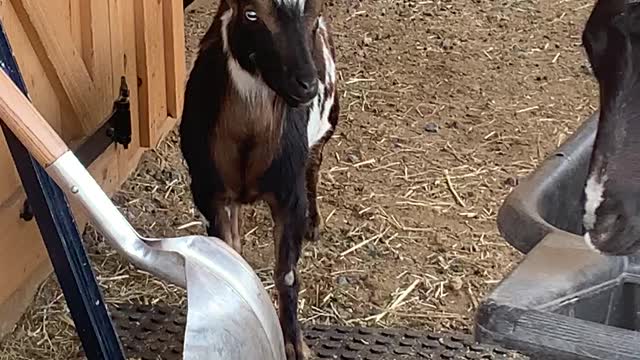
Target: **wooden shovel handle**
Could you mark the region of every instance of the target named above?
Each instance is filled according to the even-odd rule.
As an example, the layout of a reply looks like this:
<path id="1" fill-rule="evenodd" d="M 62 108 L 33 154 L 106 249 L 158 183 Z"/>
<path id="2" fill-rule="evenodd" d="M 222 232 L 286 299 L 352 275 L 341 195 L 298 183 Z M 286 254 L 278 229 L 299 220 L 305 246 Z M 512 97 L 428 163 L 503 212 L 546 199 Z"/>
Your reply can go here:
<path id="1" fill-rule="evenodd" d="M 0 70 L 0 118 L 24 145 L 35 159 L 45 168 L 55 161 L 69 149 L 65 143 L 28 99 L 13 82 L 9 76 L 2 70 Z"/>

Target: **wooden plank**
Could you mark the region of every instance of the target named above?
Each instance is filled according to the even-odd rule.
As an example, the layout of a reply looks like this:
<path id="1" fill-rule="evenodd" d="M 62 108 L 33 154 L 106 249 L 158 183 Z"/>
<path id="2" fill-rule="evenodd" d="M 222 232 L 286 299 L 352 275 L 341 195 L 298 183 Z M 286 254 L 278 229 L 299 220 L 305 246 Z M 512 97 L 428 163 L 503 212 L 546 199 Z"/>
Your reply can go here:
<path id="1" fill-rule="evenodd" d="M 152 147 L 156 145 L 159 137 L 158 128 L 158 123 L 165 120 L 167 114 L 165 65 L 164 56 L 159 55 L 164 53 L 163 9 L 161 0 L 133 0 L 135 6 L 134 10 L 138 77 L 140 78 L 139 90 L 140 134 L 141 146 Z"/>
<path id="2" fill-rule="evenodd" d="M 20 186 L 18 175 L 6 144 L 4 136 L 0 130 L 0 171 L 2 171 L 2 176 L 0 176 L 0 208 L 6 206 L 5 203 L 10 200 L 13 195 Z"/>
<path id="3" fill-rule="evenodd" d="M 132 138 L 128 150 L 124 150 L 123 147 L 118 147 L 119 154 L 117 159 L 120 163 L 120 170 L 119 175 L 123 178 L 127 178 L 132 170 L 136 169 L 141 153 L 140 145 L 139 128 L 140 124 L 139 101 L 139 95 L 137 83 L 136 38 L 129 35 L 135 33 L 134 5 L 132 1 L 128 0 L 110 0 L 110 14 L 112 39 L 113 73 L 117 75 L 121 73 L 125 75 L 129 89 L 129 98 L 132 123 Z M 118 92 L 120 85 L 120 81 L 119 77 L 114 76 L 113 81 L 114 91 Z"/>
<path id="4" fill-rule="evenodd" d="M 21 196 L 16 197 L 14 202 L 0 211 L 0 231 L 3 235 L 0 245 L 0 264 L 2 264 L 2 270 L 0 273 L 0 303 L 5 302 L 16 290 L 21 288 L 26 280 L 31 274 L 35 266 L 48 258 L 35 221 L 27 222 L 20 219 L 16 216 L 19 212 L 25 198 L 22 193 Z"/>
<path id="5" fill-rule="evenodd" d="M 24 80 L 28 89 L 32 101 L 34 105 L 47 119 L 49 123 L 65 140 L 69 139 L 69 132 L 63 132 L 63 113 L 64 115 L 64 121 L 74 121 L 76 118 L 71 108 L 70 104 L 63 104 L 58 101 L 57 97 L 59 89 L 48 81 L 47 70 L 40 62 L 38 56 L 37 51 L 29 41 L 29 35 L 24 27 L 19 20 L 18 15 L 10 2 L 4 1 L 0 3 L 0 17 L 9 38 Z"/>
<path id="6" fill-rule="evenodd" d="M 37 161 L 46 168 L 63 155 L 68 149 L 67 145 L 56 133 L 32 104 L 13 83 L 8 75 L 3 73 L 0 83 L 0 92 L 3 96 L 0 100 L 0 116 L 9 128 L 12 129 L 17 139 L 21 141 Z"/>
<path id="7" fill-rule="evenodd" d="M 181 116 L 183 101 L 186 71 L 185 57 L 184 30 L 184 19 L 183 0 L 163 0 L 165 50 L 167 101 L 168 115 L 174 118 L 178 118 Z"/>
<path id="8" fill-rule="evenodd" d="M 125 75 L 126 77 L 126 64 L 124 44 L 124 39 L 123 16 L 125 15 L 123 5 L 121 0 L 107 0 L 109 17 L 109 27 L 111 47 L 111 63 L 112 67 L 111 72 L 112 73 L 111 80 L 111 95 L 114 99 L 118 96 L 120 84 L 120 77 L 116 74 Z M 128 79 L 127 79 L 130 88 L 137 88 L 135 84 L 130 84 Z M 132 4 L 129 8 L 133 9 Z"/>
<path id="9" fill-rule="evenodd" d="M 99 116 L 92 129 L 92 130 L 111 113 L 116 94 L 114 94 L 113 83 L 113 76 L 119 78 L 121 74 L 114 74 L 112 64 L 112 50 L 111 31 L 109 11 L 109 0 L 94 1 L 90 1 L 91 8 L 90 27 L 92 30 L 92 38 L 93 48 L 91 49 L 94 57 L 93 81 L 97 90 L 100 95 L 95 110 Z"/>
<path id="10" fill-rule="evenodd" d="M 69 0 L 69 10 L 68 14 L 70 21 L 69 20 L 70 26 L 71 35 L 74 44 L 80 53 L 82 53 L 83 40 L 82 23 L 81 0 Z M 86 62 L 84 66 L 87 66 Z"/>
<path id="11" fill-rule="evenodd" d="M 109 1 L 93 1 L 65 0 L 70 2 L 70 7 L 74 7 L 78 9 L 72 14 L 71 22 L 75 27 L 79 27 L 80 37 L 80 52 L 88 73 L 92 80 L 101 100 L 96 102 L 96 111 L 105 115 L 101 118 L 96 118 L 95 121 L 101 121 L 112 111 L 112 103 L 116 96 L 112 91 L 112 82 L 113 74 L 111 64 L 112 60 L 111 56 L 111 32 L 109 12 Z M 80 20 L 75 20 L 76 16 Z"/>
<path id="12" fill-rule="evenodd" d="M 88 72 L 81 56 L 69 37 L 61 36 L 64 31 L 66 19 L 61 19 L 56 16 L 49 16 L 50 14 L 65 13 L 62 7 L 66 4 L 58 1 L 54 2 L 35 0 L 11 0 L 32 44 L 41 47 L 48 58 L 40 61 L 48 61 L 55 72 L 55 76 L 65 90 L 68 100 L 73 107 L 79 119 L 83 134 L 89 134 L 100 117 L 95 110 L 97 102 L 104 101 L 100 97 Z"/>
<path id="13" fill-rule="evenodd" d="M 94 12 L 93 10 L 95 1 L 80 1 L 78 11 L 79 9 L 79 17 L 81 41 L 80 53 L 88 72 L 89 75 L 94 81 L 96 78 L 95 74 L 96 66 L 95 62 L 97 57 L 94 51 L 95 45 L 94 36 L 99 30 L 93 28 L 93 16 Z"/>
<path id="14" fill-rule="evenodd" d="M 52 126 L 58 133 L 62 132 L 65 139 L 78 134 L 72 128 L 64 132 L 65 125 L 62 120 L 64 112 L 66 119 L 74 120 L 75 116 L 69 105 L 60 104 L 56 96 L 56 90 L 47 79 L 46 71 L 39 61 L 35 51 L 31 45 L 27 35 L 19 20 L 11 2 L 0 2 L 0 18 L 11 42 L 19 66 L 35 107 L 44 115 Z M 3 175 L 0 179 L 0 204 L 2 204 L 20 188 L 20 183 L 3 135 L 0 133 L 0 171 Z"/>
<path id="15" fill-rule="evenodd" d="M 158 130 L 159 135 L 158 142 L 161 142 L 173 129 L 176 125 L 179 119 L 169 116 L 167 117 L 166 117 L 165 121 L 160 123 L 162 125 Z"/>
<path id="16" fill-rule="evenodd" d="M 8 295 L 4 301 L 0 303 L 0 337 L 11 332 L 24 313 L 32 302 L 40 286 L 48 277 L 52 271 L 52 267 L 51 263 L 47 257 L 37 264 L 32 264 L 33 270 L 23 280 L 21 286 L 12 293 Z M 31 236 L 39 236 L 37 233 Z"/>
<path id="17" fill-rule="evenodd" d="M 8 151 L 0 151 L 1 158 L 0 167 L 4 172 L 2 177 L 0 177 L 0 190 L 1 188 L 0 196 L 0 211 L 11 206 L 22 189 L 18 174 L 11 157 Z M 12 215 L 16 218 L 19 218 L 19 213 Z M 3 138 L 1 131 L 0 132 L 0 138 Z M 11 178 L 7 181 L 4 177 Z"/>

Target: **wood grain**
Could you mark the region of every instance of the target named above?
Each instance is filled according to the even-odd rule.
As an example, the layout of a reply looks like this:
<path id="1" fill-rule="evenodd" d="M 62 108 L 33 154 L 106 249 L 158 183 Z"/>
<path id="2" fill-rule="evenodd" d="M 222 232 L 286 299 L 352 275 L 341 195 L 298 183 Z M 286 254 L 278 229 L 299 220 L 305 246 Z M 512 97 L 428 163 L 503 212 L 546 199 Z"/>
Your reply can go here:
<path id="1" fill-rule="evenodd" d="M 64 2 L 57 1 L 23 0 L 15 0 L 11 2 L 15 5 L 22 22 L 28 29 L 32 29 L 36 32 L 28 31 L 32 44 L 43 48 L 51 65 L 55 70 L 55 74 L 66 92 L 68 100 L 73 107 L 77 115 L 84 134 L 90 134 L 94 127 L 105 114 L 97 114 L 95 110 L 96 104 L 105 100 L 99 94 L 95 86 L 79 51 L 71 40 L 69 31 L 62 31 L 70 26 L 70 20 L 55 16 L 50 16 L 50 14 L 64 13 L 69 4 Z M 69 34 L 66 38 L 63 34 Z"/>
<path id="2" fill-rule="evenodd" d="M 168 115 L 176 119 L 181 116 L 186 73 L 184 36 L 184 21 L 183 0 L 163 0 L 165 53 L 166 71 L 167 105 Z"/>
<path id="3" fill-rule="evenodd" d="M 111 8 L 112 30 L 119 28 L 121 33 L 119 37 L 112 31 L 112 43 L 113 53 L 116 54 L 113 61 L 113 74 L 123 73 L 126 77 L 129 89 L 129 99 L 132 122 L 132 140 L 126 155 L 119 156 L 120 176 L 126 178 L 135 169 L 144 150 L 140 146 L 140 131 L 139 92 L 137 84 L 138 76 L 136 57 L 136 37 L 128 35 L 135 31 L 134 5 L 132 1 L 128 0 L 111 0 Z M 120 88 L 120 79 L 114 76 L 114 84 L 116 91 Z M 126 152 L 123 148 L 119 146 L 119 152 Z"/>
<path id="4" fill-rule="evenodd" d="M 27 279 L 39 263 L 48 261 L 46 249 L 39 233 L 37 225 L 35 221 L 30 222 L 18 221 L 17 216 L 13 217 L 5 215 L 12 214 L 18 214 L 23 202 L 25 198 L 24 193 L 12 198 L 13 200 L 11 204 L 7 204 L 7 208 L 0 208 L 0 214 L 4 216 L 0 220 L 0 231 L 3 235 L 3 238 L 8 240 L 0 242 L 0 263 L 2 267 L 2 276 L 0 276 L 0 303 L 5 302 Z"/>
<path id="5" fill-rule="evenodd" d="M 89 25 L 92 37 L 93 69 L 92 76 L 95 87 L 99 97 L 93 110 L 96 114 L 104 114 L 97 119 L 98 122 L 106 118 L 112 111 L 113 102 L 117 95 L 113 90 L 113 77 L 119 79 L 122 74 L 114 74 L 112 66 L 112 48 L 111 37 L 115 31 L 110 29 L 109 1 L 104 0 L 102 1 L 91 1 L 91 21 Z M 94 129 L 97 122 L 93 122 L 92 126 Z"/>
<path id="6" fill-rule="evenodd" d="M 47 122 L 40 113 L 22 93 L 4 71 L 0 71 L 0 117 L 5 123 L 15 134 L 41 165 L 46 168 L 68 150 L 68 147 L 51 126 Z"/>
<path id="7" fill-rule="evenodd" d="M 147 147 L 154 147 L 160 137 L 159 130 L 167 117 L 167 101 L 165 56 L 164 39 L 163 18 L 163 6 L 160 0 L 134 0 L 135 28 L 138 73 L 140 80 L 139 88 L 140 134 L 141 145 Z"/>

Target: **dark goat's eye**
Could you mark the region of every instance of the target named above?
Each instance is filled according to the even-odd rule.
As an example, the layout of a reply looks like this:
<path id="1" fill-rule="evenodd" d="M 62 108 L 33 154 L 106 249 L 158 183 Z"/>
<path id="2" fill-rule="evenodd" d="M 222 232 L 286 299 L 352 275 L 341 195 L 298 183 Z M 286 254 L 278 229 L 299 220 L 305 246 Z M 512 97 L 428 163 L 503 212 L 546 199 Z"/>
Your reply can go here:
<path id="1" fill-rule="evenodd" d="M 251 10 L 247 10 L 246 12 L 245 10 L 245 16 L 247 20 L 252 21 L 252 22 L 257 21 L 258 17 L 256 12 Z"/>

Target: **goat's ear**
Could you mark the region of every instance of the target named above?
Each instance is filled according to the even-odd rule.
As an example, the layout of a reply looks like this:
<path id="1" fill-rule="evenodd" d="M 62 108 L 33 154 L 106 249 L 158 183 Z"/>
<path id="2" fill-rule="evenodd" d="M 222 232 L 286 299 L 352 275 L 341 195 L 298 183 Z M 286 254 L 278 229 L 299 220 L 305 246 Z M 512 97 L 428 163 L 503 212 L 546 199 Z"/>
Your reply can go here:
<path id="1" fill-rule="evenodd" d="M 583 33 L 583 37 L 594 33 L 601 32 L 610 25 L 612 21 L 616 16 L 625 12 L 626 4 L 636 2 L 632 0 L 597 0 L 586 23 Z"/>
<path id="2" fill-rule="evenodd" d="M 222 0 L 225 1 L 229 8 L 233 9 L 234 13 L 236 10 L 237 12 L 239 7 L 238 4 L 239 0 Z"/>
<path id="3" fill-rule="evenodd" d="M 585 25 L 582 35 L 582 41 L 589 61 L 597 77 L 601 61 L 606 54 L 604 53 L 607 46 L 608 38 L 608 31 L 613 24 L 614 18 L 625 11 L 625 3 L 630 0 L 597 0 Z"/>

